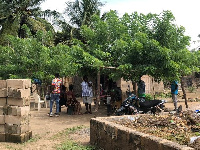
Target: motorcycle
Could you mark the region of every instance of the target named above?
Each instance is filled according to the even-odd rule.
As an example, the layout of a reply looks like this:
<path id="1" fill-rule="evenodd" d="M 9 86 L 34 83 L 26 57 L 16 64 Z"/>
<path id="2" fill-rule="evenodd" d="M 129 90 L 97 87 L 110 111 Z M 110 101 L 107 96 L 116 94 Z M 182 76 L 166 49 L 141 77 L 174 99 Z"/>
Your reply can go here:
<path id="1" fill-rule="evenodd" d="M 122 102 L 122 104 L 120 108 L 116 110 L 115 115 L 119 116 L 124 115 L 140 114 L 144 114 L 149 112 L 153 114 L 155 114 L 157 112 L 161 112 L 165 106 L 163 104 L 167 102 L 164 100 L 154 100 L 146 101 L 142 98 L 139 98 L 132 94 Z"/>

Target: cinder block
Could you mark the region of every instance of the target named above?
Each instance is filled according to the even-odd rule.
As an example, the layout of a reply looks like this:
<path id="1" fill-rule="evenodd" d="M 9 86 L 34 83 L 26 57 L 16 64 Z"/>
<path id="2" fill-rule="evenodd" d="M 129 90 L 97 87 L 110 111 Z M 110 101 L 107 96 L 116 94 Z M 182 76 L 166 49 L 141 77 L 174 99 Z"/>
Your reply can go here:
<path id="1" fill-rule="evenodd" d="M 7 110 L 7 115 L 20 116 L 24 116 L 25 115 L 26 116 L 30 114 L 30 107 L 28 106 L 21 107 L 15 106 L 9 106 Z"/>
<path id="2" fill-rule="evenodd" d="M 9 124 L 5 124 L 5 128 L 4 132 L 7 134 L 20 134 L 25 133 L 30 131 L 30 128 L 28 124 L 23 125 Z"/>
<path id="3" fill-rule="evenodd" d="M 0 89 L 5 88 L 7 88 L 7 81 L 5 80 L 0 80 Z"/>
<path id="4" fill-rule="evenodd" d="M 7 142 L 22 143 L 27 142 L 32 136 L 32 131 L 27 132 L 22 134 L 5 134 L 5 141 Z"/>
<path id="5" fill-rule="evenodd" d="M 1 89 L 0 90 L 0 97 L 4 97 L 3 98 L 7 97 L 7 88 L 3 88 Z"/>
<path id="6" fill-rule="evenodd" d="M 5 137 L 6 137 L 5 133 L 0 133 L 0 142 L 5 142 Z"/>
<path id="7" fill-rule="evenodd" d="M 5 141 L 7 142 L 20 143 L 24 143 L 25 141 L 25 134 L 6 134 Z"/>
<path id="8" fill-rule="evenodd" d="M 5 133 L 5 124 L 0 124 L 0 133 Z"/>
<path id="9" fill-rule="evenodd" d="M 25 106 L 29 106 L 30 104 L 30 98 L 7 98 L 7 104 L 11 106 L 19 106 L 20 107 Z"/>
<path id="10" fill-rule="evenodd" d="M 5 123 L 8 124 L 22 125 L 29 124 L 30 120 L 30 115 L 24 116 L 26 115 L 22 116 L 17 116 L 5 115 Z"/>
<path id="11" fill-rule="evenodd" d="M 6 105 L 7 101 L 7 98 L 0 98 L 0 106 L 2 106 Z"/>
<path id="12" fill-rule="evenodd" d="M 7 93 L 8 97 L 19 98 L 30 98 L 30 88 L 26 89 L 20 89 L 8 88 Z"/>
<path id="13" fill-rule="evenodd" d="M 31 79 L 7 79 L 7 86 L 8 88 L 21 89 L 26 89 L 31 87 Z"/>
<path id="14" fill-rule="evenodd" d="M 0 124 L 3 125 L 5 124 L 5 115 L 0 115 Z"/>
<path id="15" fill-rule="evenodd" d="M 4 115 L 3 106 L 0 106 L 0 115 Z"/>

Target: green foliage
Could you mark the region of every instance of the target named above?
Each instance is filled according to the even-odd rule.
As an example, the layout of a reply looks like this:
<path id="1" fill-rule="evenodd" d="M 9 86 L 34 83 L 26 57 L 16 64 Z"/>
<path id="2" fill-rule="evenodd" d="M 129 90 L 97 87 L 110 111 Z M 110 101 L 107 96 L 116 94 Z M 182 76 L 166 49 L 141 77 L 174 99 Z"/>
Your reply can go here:
<path id="1" fill-rule="evenodd" d="M 67 76 L 71 76 L 76 75 L 80 73 L 82 68 L 92 68 L 93 72 L 103 65 L 102 61 L 98 60 L 98 59 L 91 55 L 83 49 L 81 43 L 77 41 L 76 45 L 70 47 L 66 45 L 60 44 L 54 46 L 48 47 L 44 46 L 51 43 L 52 36 L 51 32 L 46 32 L 38 31 L 34 37 L 21 39 L 13 36 L 6 36 L 9 44 L 8 46 L 0 46 L 0 53 L 3 55 L 0 55 L 0 70 L 1 68 L 0 76 L 2 79 L 15 78 L 37 78 L 45 82 L 50 82 L 53 77 L 55 73 L 59 72 L 62 77 Z M 24 28 L 28 30 L 25 25 Z"/>
<path id="2" fill-rule="evenodd" d="M 54 44 L 54 31 L 52 25 L 39 16 L 44 15 L 38 6 L 42 0 L 26 1 L 14 1 L 10 3 L 4 0 L 0 0 L 0 12 L 0 24 L 3 26 L 0 34 L 0 54 L 0 78 L 4 79 L 11 78 L 38 78 L 45 81 L 49 81 L 56 72 L 60 72 L 61 76 L 71 76 L 79 74 L 85 74 L 89 72 L 95 72 L 102 67 L 101 72 L 108 74 L 114 79 L 123 77 L 125 80 L 138 81 L 142 75 L 149 75 L 158 81 L 163 80 L 179 80 L 180 77 L 187 75 L 199 70 L 200 52 L 190 52 L 187 48 L 190 38 L 184 35 L 185 29 L 174 24 L 175 18 L 170 11 L 164 11 L 159 14 L 152 14 L 150 13 L 146 15 L 135 12 L 130 15 L 126 13 L 120 18 L 115 10 L 104 14 L 100 19 L 100 8 L 103 4 L 97 0 L 87 0 L 71 2 L 67 3 L 66 13 L 70 16 L 71 23 L 75 24 L 78 28 L 73 27 L 67 22 L 60 21 L 62 30 L 56 34 L 56 47 Z M 59 15 L 55 12 L 50 12 L 46 11 L 45 14 L 51 13 L 58 19 Z M 111 70 L 102 68 L 111 66 L 115 68 Z M 35 9 L 26 9 L 30 7 Z M 25 38 L 21 39 L 17 36 Z M 74 36 L 78 39 L 73 39 Z"/>
<path id="3" fill-rule="evenodd" d="M 90 146 L 85 146 L 81 145 L 69 140 L 70 141 L 67 141 L 63 143 L 56 148 L 58 150 L 94 150 L 94 147 Z"/>
<path id="4" fill-rule="evenodd" d="M 2 27 L 0 34 L 0 44 L 5 45 L 7 44 L 6 37 L 8 35 L 19 36 L 17 37 L 24 38 L 29 37 L 30 33 L 34 35 L 38 32 L 36 31 L 42 30 L 43 32 L 48 31 L 54 32 L 53 26 L 44 19 L 39 16 L 42 16 L 42 12 L 39 6 L 42 1 L 45 1 L 43 0 L 22 0 L 24 1 L 19 0 L 15 0 L 11 2 L 9 1 L 4 0 L 0 0 L 0 24 Z M 24 28 L 24 26 L 29 29 L 29 33 L 26 33 L 27 29 Z"/>
<path id="5" fill-rule="evenodd" d="M 83 25 L 90 25 L 91 23 L 91 19 L 90 21 L 91 16 L 96 14 L 100 15 L 100 9 L 99 9 L 103 4 L 98 0 L 77 0 L 74 2 L 68 2 L 66 3 L 67 5 L 66 11 L 65 11 L 70 18 L 70 21 L 72 24 L 77 26 L 80 27 Z"/>
<path id="6" fill-rule="evenodd" d="M 172 97 L 171 92 L 166 93 L 162 92 L 158 93 L 156 93 L 155 96 L 157 98 L 171 98 Z"/>
<path id="7" fill-rule="evenodd" d="M 153 100 L 153 96 L 150 94 L 146 94 L 145 96 L 145 100 L 150 101 L 148 100 Z"/>
<path id="8" fill-rule="evenodd" d="M 87 41 L 87 51 L 95 57 L 101 60 L 104 64 L 104 66 L 112 66 L 117 68 L 111 72 L 113 73 L 108 72 L 112 78 L 120 78 L 122 77 L 126 80 L 138 81 L 142 75 L 149 75 L 158 81 L 163 80 L 179 80 L 181 76 L 188 75 L 195 71 L 198 71 L 198 63 L 199 55 L 196 55 L 185 48 L 189 43 L 190 38 L 184 35 L 185 29 L 181 26 L 179 27 L 173 23 L 175 19 L 173 15 L 170 11 L 164 11 L 158 15 L 150 13 L 146 15 L 142 14 L 134 13 L 130 15 L 126 14 L 120 18 L 115 11 L 110 11 L 101 18 L 97 16 L 92 16 L 93 22 L 90 27 L 84 25 L 81 29 L 81 34 Z"/>

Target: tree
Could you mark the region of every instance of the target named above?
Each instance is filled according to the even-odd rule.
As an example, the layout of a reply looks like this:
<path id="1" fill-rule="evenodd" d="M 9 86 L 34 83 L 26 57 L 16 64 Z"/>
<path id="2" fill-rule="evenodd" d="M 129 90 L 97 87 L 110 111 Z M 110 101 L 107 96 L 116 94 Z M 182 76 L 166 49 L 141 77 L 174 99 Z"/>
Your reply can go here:
<path id="1" fill-rule="evenodd" d="M 70 23 L 71 23 L 77 27 L 81 27 L 83 25 L 87 25 L 88 27 L 91 23 L 91 17 L 94 15 L 100 15 L 100 7 L 104 5 L 98 0 L 76 0 L 73 2 L 67 2 L 67 6 L 66 11 L 67 14 L 70 19 Z"/>
<path id="2" fill-rule="evenodd" d="M 93 22 L 92 27 L 82 26 L 81 31 L 82 35 L 87 41 L 87 51 L 97 58 L 103 61 L 105 66 L 111 66 L 116 67 L 116 70 L 111 73 L 111 76 L 118 78 L 122 77 L 127 80 L 138 81 L 142 75 L 151 75 L 156 81 L 165 80 L 169 81 L 176 80 L 180 80 L 182 76 L 188 75 L 197 70 L 197 57 L 189 51 L 186 47 L 189 43 L 190 38 L 184 35 L 185 29 L 174 24 L 174 15 L 169 11 L 163 11 L 160 15 L 154 14 L 139 14 L 136 12 L 130 15 L 126 14 L 123 17 L 119 18 L 114 10 L 105 15 L 103 20 L 97 16 L 93 18 Z M 194 58 L 192 62 L 190 58 Z"/>
<path id="3" fill-rule="evenodd" d="M 27 35 L 24 29 L 24 25 L 29 28 L 32 35 L 35 35 L 37 31 L 41 30 L 45 31 L 49 31 L 53 32 L 54 30 L 51 24 L 46 21 L 46 20 L 41 18 L 42 12 L 39 6 L 42 1 L 45 1 L 43 0 L 23 0 L 25 1 L 17 0 L 10 1 L 6 0 L 0 0 L 0 26 L 1 24 L 2 28 L 0 31 L 0 43 L 3 44 L 7 44 L 5 40 L 4 40 L 6 35 L 10 35 L 17 36 L 21 38 L 25 38 Z"/>
<path id="4" fill-rule="evenodd" d="M 51 33 L 46 32 L 38 31 L 35 37 L 27 38 L 22 39 L 17 37 L 12 36 L 8 36 L 9 45 L 5 46 L 0 46 L 0 53 L 3 55 L 0 55 L 0 71 L 1 69 L 0 75 L 1 79 L 16 78 L 37 78 L 41 80 L 46 83 L 47 83 L 51 80 L 55 73 L 59 72 L 61 76 L 71 76 L 81 74 L 82 68 L 87 68 L 95 70 L 101 66 L 102 66 L 102 62 L 97 59 L 93 56 L 86 52 L 78 45 L 78 40 L 76 46 L 69 47 L 69 46 L 61 44 L 55 46 L 47 47 L 43 43 L 49 42 L 48 41 L 51 37 Z"/>
<path id="5" fill-rule="evenodd" d="M 104 5 L 98 0 L 76 0 L 72 2 L 70 1 L 65 4 L 67 4 L 67 8 L 65 10 L 64 16 L 65 14 L 66 16 L 65 18 L 69 19 L 69 23 L 66 19 L 59 20 L 58 23 L 60 25 L 61 31 L 58 31 L 56 35 L 56 43 L 62 42 L 71 45 L 71 43 L 70 41 L 75 38 L 83 41 L 84 43 L 84 39 L 81 37 L 80 32 L 80 27 L 83 25 L 90 26 L 92 22 L 91 18 L 92 18 L 93 15 L 97 15 L 100 16 L 100 7 Z"/>

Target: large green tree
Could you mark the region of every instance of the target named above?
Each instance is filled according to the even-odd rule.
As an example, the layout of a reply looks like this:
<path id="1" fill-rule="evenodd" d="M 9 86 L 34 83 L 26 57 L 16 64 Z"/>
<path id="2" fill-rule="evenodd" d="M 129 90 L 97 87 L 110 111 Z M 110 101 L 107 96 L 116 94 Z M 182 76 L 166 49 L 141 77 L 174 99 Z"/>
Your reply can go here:
<path id="1" fill-rule="evenodd" d="M 197 70 L 197 57 L 187 49 L 190 38 L 184 35 L 185 30 L 181 25 L 180 27 L 175 24 L 175 19 L 173 15 L 170 11 L 164 11 L 160 14 L 139 14 L 136 12 L 130 15 L 125 14 L 120 18 L 115 11 L 111 11 L 104 16 L 104 20 L 97 16 L 93 17 L 93 23 L 91 27 L 83 26 L 81 32 L 85 39 L 87 39 L 87 45 L 89 53 L 90 53 L 99 59 L 103 61 L 105 66 L 112 66 L 117 68 L 112 74 L 113 77 L 122 77 L 128 80 L 138 81 L 142 75 L 151 75 L 156 81 L 163 80 L 171 81 L 174 80 L 180 80 L 183 76 L 188 75 Z"/>
<path id="2" fill-rule="evenodd" d="M 85 52 L 83 48 L 78 45 L 79 42 L 74 46 L 69 47 L 69 46 L 61 44 L 55 45 L 57 46 L 46 47 L 44 43 L 48 42 L 51 37 L 52 33 L 46 32 L 38 31 L 34 37 L 22 39 L 11 35 L 7 38 L 9 44 L 6 46 L 0 46 L 0 53 L 3 55 L 0 55 L 0 75 L 1 79 L 16 78 L 38 78 L 44 82 L 48 82 L 53 77 L 55 73 L 59 72 L 62 77 L 67 76 L 80 75 L 82 68 L 87 67 L 91 69 L 95 70 L 101 66 L 102 66 L 102 62 L 91 55 L 87 52 Z"/>

